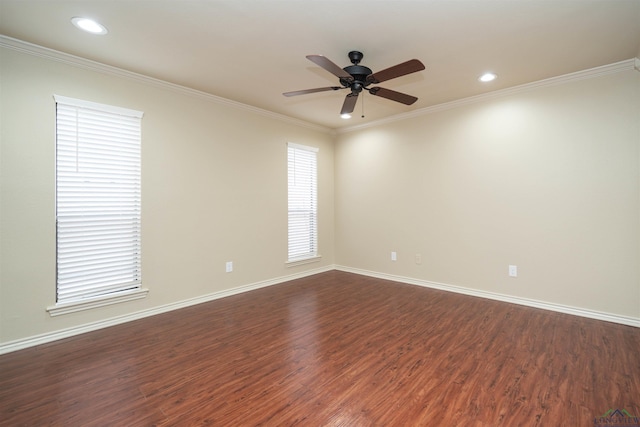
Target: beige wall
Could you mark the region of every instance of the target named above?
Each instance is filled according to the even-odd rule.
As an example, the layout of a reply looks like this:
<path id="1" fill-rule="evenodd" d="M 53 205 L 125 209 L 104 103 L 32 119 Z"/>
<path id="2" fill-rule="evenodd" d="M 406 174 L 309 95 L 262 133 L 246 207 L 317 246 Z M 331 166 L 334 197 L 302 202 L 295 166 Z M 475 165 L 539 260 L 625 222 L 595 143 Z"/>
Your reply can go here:
<path id="1" fill-rule="evenodd" d="M 337 265 L 442 284 L 640 319 L 640 73 L 631 70 L 610 75 L 541 88 L 397 122 L 339 135 L 336 145 L 336 259 Z M 509 278 L 507 273 L 509 264 L 518 265 L 518 278 Z M 390 261 L 390 251 L 397 251 L 398 261 Z M 415 254 L 422 255 L 422 264 L 415 263 Z"/>
<path id="2" fill-rule="evenodd" d="M 369 271 L 640 319 L 640 72 L 629 71 L 537 89 L 334 136 L 322 130 L 160 84 L 102 72 L 10 49 L 0 49 L 0 345 L 85 327 L 108 320 L 130 316 L 247 285 L 266 282 L 337 265 Z M 55 94 L 143 111 L 143 286 L 151 290 L 146 299 L 55 317 L 44 310 L 55 302 L 54 149 L 55 137 Z M 319 147 L 320 263 L 286 268 L 286 145 L 288 141 Z M 518 265 L 519 278 L 507 278 L 507 265 Z M 224 261 L 234 261 L 234 273 L 224 273 Z M 390 251 L 398 252 L 398 261 L 390 262 Z M 415 264 L 415 254 L 422 255 L 422 264 Z"/>
<path id="3" fill-rule="evenodd" d="M 4 48 L 0 53 L 1 128 L 0 215 L 0 343 L 36 336 L 127 315 L 237 287 L 294 275 L 334 264 L 333 161 L 333 138 L 328 132 L 302 126 L 204 97 L 129 78 L 119 77 Z M 143 111 L 143 286 L 150 290 L 147 299 L 52 318 L 44 308 L 55 304 L 54 149 L 55 139 L 55 94 Z M 288 141 L 319 147 L 319 244 L 322 261 L 291 268 L 285 268 L 287 223 L 286 145 Z M 234 261 L 234 272 L 225 274 L 225 261 Z"/>

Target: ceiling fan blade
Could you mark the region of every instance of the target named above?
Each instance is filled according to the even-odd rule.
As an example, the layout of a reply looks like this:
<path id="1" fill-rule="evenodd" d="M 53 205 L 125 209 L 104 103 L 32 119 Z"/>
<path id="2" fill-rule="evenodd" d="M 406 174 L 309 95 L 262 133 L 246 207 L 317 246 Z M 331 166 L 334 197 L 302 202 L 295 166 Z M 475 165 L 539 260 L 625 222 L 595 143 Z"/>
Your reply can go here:
<path id="1" fill-rule="evenodd" d="M 370 94 L 382 97 L 391 100 L 402 103 L 406 105 L 410 105 L 416 102 L 419 98 L 409 95 L 403 93 L 380 87 L 374 87 L 369 90 Z"/>
<path id="2" fill-rule="evenodd" d="M 370 75 L 366 79 L 368 83 L 375 83 L 375 84 L 395 78 L 405 75 L 420 71 L 425 69 L 425 67 L 418 59 L 413 59 L 391 67 Z"/>
<path id="3" fill-rule="evenodd" d="M 352 76 L 330 60 L 324 56 L 320 55 L 307 55 L 306 58 L 323 68 L 327 71 L 331 73 L 340 78 L 350 80 L 348 81 L 354 80 Z"/>
<path id="4" fill-rule="evenodd" d="M 327 87 L 310 89 L 295 91 L 287 92 L 283 93 L 283 95 L 288 97 L 307 94 L 312 93 L 327 91 L 335 90 L 344 89 L 344 87 L 340 87 L 334 86 L 332 87 Z"/>
<path id="5" fill-rule="evenodd" d="M 345 98 L 340 114 L 349 114 L 353 112 L 358 98 L 358 93 L 349 93 Z"/>

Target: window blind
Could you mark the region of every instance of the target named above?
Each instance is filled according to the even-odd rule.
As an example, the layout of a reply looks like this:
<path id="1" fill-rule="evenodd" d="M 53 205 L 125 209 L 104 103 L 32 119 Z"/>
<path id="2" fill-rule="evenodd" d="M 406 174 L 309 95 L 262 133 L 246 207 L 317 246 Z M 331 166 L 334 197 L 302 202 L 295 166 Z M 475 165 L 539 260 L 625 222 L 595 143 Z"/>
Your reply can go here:
<path id="1" fill-rule="evenodd" d="M 289 261 L 317 256 L 317 148 L 289 143 L 288 148 L 288 257 Z"/>
<path id="2" fill-rule="evenodd" d="M 111 295 L 141 287 L 141 112 L 56 96 L 56 213 L 57 235 L 57 303 L 64 303 Z"/>

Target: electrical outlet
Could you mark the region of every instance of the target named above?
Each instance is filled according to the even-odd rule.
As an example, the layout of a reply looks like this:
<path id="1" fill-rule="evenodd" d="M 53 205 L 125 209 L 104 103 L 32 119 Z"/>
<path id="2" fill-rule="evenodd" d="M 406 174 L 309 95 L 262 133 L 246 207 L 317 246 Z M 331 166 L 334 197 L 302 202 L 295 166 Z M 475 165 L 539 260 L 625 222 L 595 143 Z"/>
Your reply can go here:
<path id="1" fill-rule="evenodd" d="M 391 254 L 391 260 L 393 261 L 397 261 L 397 253 L 394 251 L 392 251 Z"/>
<path id="2" fill-rule="evenodd" d="M 415 255 L 415 262 L 417 265 L 421 265 L 422 263 L 422 258 L 421 253 L 420 255 L 419 253 Z"/>
<path id="3" fill-rule="evenodd" d="M 233 262 L 231 261 L 227 261 L 225 267 L 227 273 L 234 271 L 233 270 Z"/>
<path id="4" fill-rule="evenodd" d="M 515 265 L 509 265 L 508 272 L 509 276 L 512 277 L 517 277 L 517 266 Z"/>

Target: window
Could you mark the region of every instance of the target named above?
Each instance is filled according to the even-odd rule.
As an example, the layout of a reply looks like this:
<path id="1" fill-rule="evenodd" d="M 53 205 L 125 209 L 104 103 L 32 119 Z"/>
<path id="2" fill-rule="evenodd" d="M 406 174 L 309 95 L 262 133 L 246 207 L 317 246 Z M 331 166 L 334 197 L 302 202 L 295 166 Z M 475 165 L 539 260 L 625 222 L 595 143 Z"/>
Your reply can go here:
<path id="1" fill-rule="evenodd" d="M 55 96 L 56 106 L 56 198 L 57 256 L 57 305 L 78 304 L 88 301 L 116 299 L 127 300 L 141 297 L 141 255 L 141 112 L 58 96 Z M 54 315 L 55 307 L 50 312 Z"/>
<path id="2" fill-rule="evenodd" d="M 317 148 L 288 143 L 288 262 L 313 258 L 318 256 L 317 247 Z"/>

